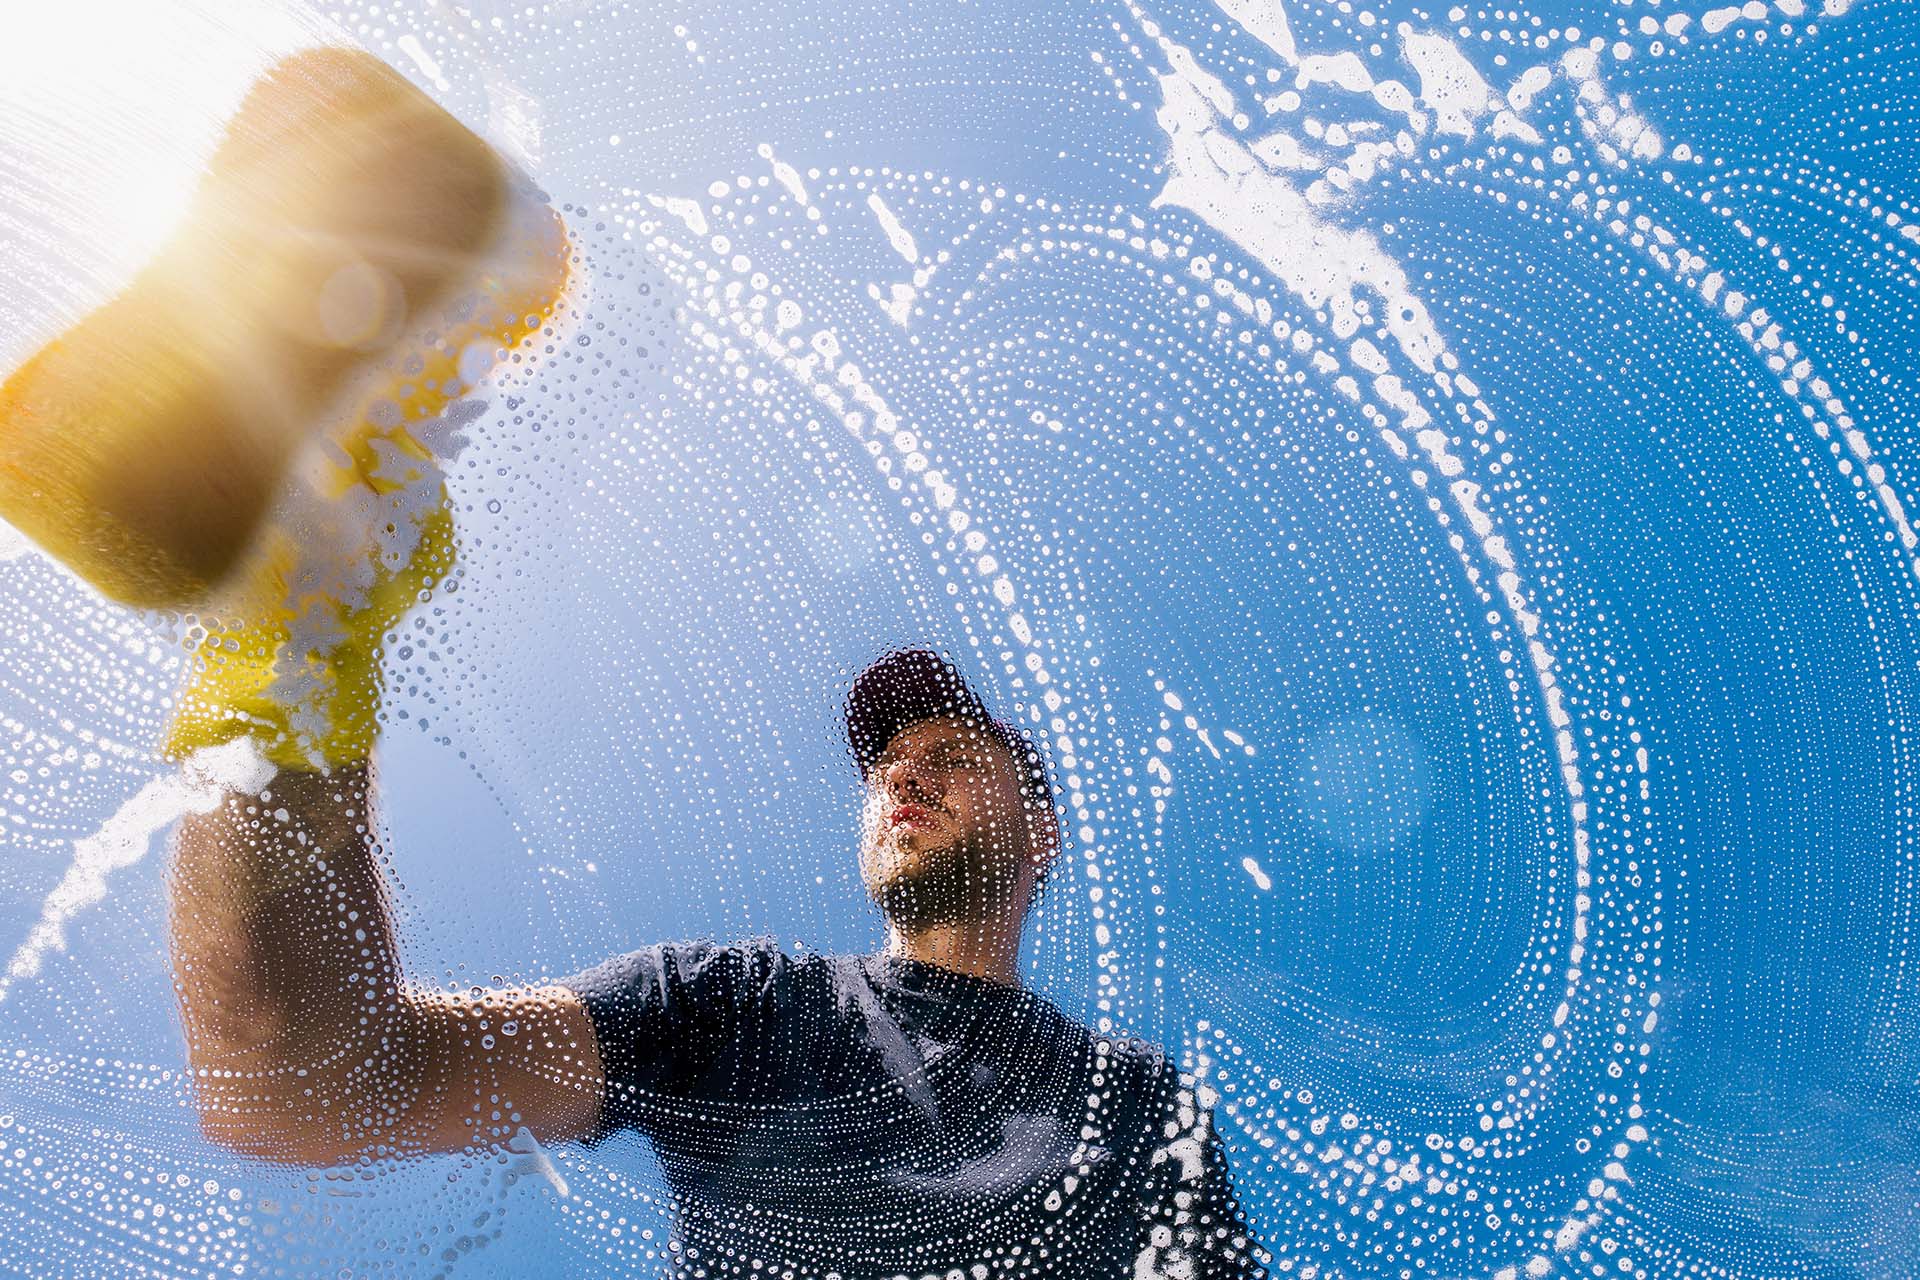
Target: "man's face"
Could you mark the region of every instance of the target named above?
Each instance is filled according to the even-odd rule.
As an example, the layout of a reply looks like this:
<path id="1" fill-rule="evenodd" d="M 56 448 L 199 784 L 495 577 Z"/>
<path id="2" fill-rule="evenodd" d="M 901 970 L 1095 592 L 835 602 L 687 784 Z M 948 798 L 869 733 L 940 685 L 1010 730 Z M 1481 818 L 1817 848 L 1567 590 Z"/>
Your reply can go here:
<path id="1" fill-rule="evenodd" d="M 1034 870 L 1030 822 L 1013 756 L 996 737 L 956 715 L 915 722 L 898 731 L 869 771 L 862 823 L 861 872 L 870 895 L 892 923 L 908 928 L 986 918 L 1004 910 L 1024 908 Z"/>

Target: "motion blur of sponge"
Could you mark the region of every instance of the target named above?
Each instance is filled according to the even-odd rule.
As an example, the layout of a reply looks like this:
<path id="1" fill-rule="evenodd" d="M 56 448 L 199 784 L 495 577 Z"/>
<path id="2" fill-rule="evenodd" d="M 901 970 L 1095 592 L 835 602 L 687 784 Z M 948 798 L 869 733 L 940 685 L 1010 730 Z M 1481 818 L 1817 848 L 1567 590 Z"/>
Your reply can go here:
<path id="1" fill-rule="evenodd" d="M 362 50 L 323 48 L 296 53 L 271 67 L 249 92 L 212 157 L 179 230 L 120 294 L 36 353 L 0 386 L 0 516 L 107 596 L 135 607 L 190 608 L 227 583 L 253 547 L 289 467 L 303 446 L 385 401 L 410 419 L 431 416 L 546 319 L 566 275 L 564 228 L 494 150 L 392 69 Z"/>
<path id="2" fill-rule="evenodd" d="M 178 232 L 120 295 L 40 350 L 0 385 L 0 516 L 108 597 L 133 606 L 184 610 L 198 617 L 188 682 L 162 750 L 172 757 L 247 735 L 281 766 L 325 768 L 366 759 L 378 729 L 384 680 L 380 657 L 388 629 L 453 567 L 453 523 L 440 463 L 459 443 L 448 405 L 551 319 L 569 275 L 563 222 L 491 148 L 385 64 L 357 49 L 305 50 L 274 65 L 249 92 L 213 157 Z"/>

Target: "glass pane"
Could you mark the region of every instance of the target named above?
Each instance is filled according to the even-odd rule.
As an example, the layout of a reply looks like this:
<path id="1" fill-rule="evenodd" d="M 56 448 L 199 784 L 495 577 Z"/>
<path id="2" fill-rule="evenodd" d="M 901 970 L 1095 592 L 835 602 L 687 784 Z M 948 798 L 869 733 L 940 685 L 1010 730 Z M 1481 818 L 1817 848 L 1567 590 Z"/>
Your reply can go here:
<path id="1" fill-rule="evenodd" d="M 1913 526 L 1916 241 L 1909 6 L 1839 0 L 1460 7 L 1266 0 L 1084 6 L 819 2 L 711 9 L 548 3 L 20 2 L 0 18 L 0 262 L 13 320 L 0 337 L 0 1207 L 6 1269 L 56 1275 L 1495 1276 L 1908 1276 L 1920 1271 L 1920 1031 L 1912 992 L 1915 828 L 1907 772 L 1920 540 Z"/>

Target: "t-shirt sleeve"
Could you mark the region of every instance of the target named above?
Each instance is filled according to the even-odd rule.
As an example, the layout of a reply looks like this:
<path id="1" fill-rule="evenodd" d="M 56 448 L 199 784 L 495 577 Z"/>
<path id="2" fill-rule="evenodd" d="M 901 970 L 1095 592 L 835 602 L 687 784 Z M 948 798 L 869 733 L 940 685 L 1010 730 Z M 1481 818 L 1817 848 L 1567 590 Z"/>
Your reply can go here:
<path id="1" fill-rule="evenodd" d="M 1157 1053 L 1150 1077 L 1160 1122 L 1139 1207 L 1140 1228 L 1135 1274 L 1188 1277 L 1192 1280 L 1267 1280 L 1267 1256 L 1241 1211 L 1224 1145 L 1214 1128 L 1212 1111 L 1198 1101 L 1194 1092 Z"/>
<path id="2" fill-rule="evenodd" d="M 622 955 L 557 981 L 580 996 L 595 1034 L 605 1078 L 599 1124 L 583 1141 L 593 1146 L 623 1127 L 647 1131 L 659 1104 L 692 1097 L 742 1039 L 765 982 L 771 944 L 752 943 L 722 946 L 705 941 L 659 943 Z"/>
<path id="3" fill-rule="evenodd" d="M 1202 1148 L 1202 1173 L 1190 1219 L 1195 1234 L 1192 1249 L 1196 1262 L 1192 1275 L 1198 1280 L 1265 1280 L 1268 1274 L 1261 1260 L 1265 1256 L 1242 1211 L 1233 1183 L 1224 1143 L 1209 1126 Z"/>

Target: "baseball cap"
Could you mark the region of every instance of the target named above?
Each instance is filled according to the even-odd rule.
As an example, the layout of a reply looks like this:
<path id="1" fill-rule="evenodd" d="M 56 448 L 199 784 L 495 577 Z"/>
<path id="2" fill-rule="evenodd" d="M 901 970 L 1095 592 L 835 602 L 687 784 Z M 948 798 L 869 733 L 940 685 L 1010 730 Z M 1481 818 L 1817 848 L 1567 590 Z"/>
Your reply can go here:
<path id="1" fill-rule="evenodd" d="M 893 650 L 868 665 L 855 679 L 846 700 L 845 713 L 849 745 L 863 778 L 899 729 L 922 720 L 945 715 L 959 715 L 981 726 L 1004 744 L 1023 772 L 1022 790 L 1051 811 L 1052 792 L 1043 754 L 1030 737 L 1013 723 L 992 715 L 952 662 L 932 649 L 916 647 Z"/>

